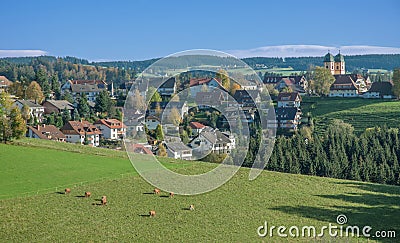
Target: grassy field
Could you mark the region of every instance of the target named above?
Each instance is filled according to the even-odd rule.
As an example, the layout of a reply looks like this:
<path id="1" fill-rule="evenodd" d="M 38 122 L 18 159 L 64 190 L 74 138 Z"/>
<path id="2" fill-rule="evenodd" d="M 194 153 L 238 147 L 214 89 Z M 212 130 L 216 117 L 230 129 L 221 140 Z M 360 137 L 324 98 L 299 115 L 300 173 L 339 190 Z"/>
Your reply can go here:
<path id="1" fill-rule="evenodd" d="M 305 115 L 310 112 L 314 118 L 317 131 L 323 131 L 330 119 L 341 119 L 353 125 L 357 133 L 365 131 L 365 129 L 376 126 L 400 127 L 400 101 L 387 101 L 371 99 L 353 98 L 313 98 L 303 97 L 302 108 L 304 116 Z"/>
<path id="2" fill-rule="evenodd" d="M 299 175 L 294 175 L 265 171 L 254 181 L 248 181 L 248 169 L 243 168 L 227 183 L 218 189 L 208 193 L 195 196 L 176 196 L 170 199 L 164 191 L 160 196 L 151 194 L 153 187 L 137 175 L 133 175 L 129 161 L 105 155 L 94 155 L 90 153 L 97 153 L 95 148 L 88 149 L 89 155 L 80 154 L 76 146 L 76 153 L 40 148 L 41 144 L 35 142 L 36 148 L 11 145 L 0 145 L 2 169 L 0 173 L 2 194 L 5 187 L 10 187 L 7 194 L 14 193 L 18 197 L 22 184 L 38 183 L 45 185 L 57 180 L 63 183 L 80 179 L 80 176 L 103 175 L 111 177 L 119 173 L 128 172 L 130 176 L 108 179 L 76 186 L 69 195 L 64 195 L 57 190 L 27 197 L 19 197 L 0 200 L 0 241 L 5 242 L 55 242 L 120 241 L 149 242 L 251 242 L 290 241 L 294 240 L 309 242 L 311 238 L 278 238 L 275 230 L 274 239 L 258 237 L 256 229 L 266 221 L 271 225 L 296 226 L 300 227 L 310 225 L 320 227 L 336 222 L 337 215 L 343 214 L 347 215 L 349 225 L 370 225 L 374 230 L 395 230 L 400 234 L 400 187 L 389 186 Z M 176 171 L 186 174 L 199 174 L 214 168 L 213 164 L 194 162 L 189 162 L 182 167 L 180 162 L 165 161 Z M 98 206 L 101 195 L 107 195 L 108 206 Z M 92 198 L 82 198 L 84 191 L 92 191 Z M 154 218 L 147 217 L 149 210 L 156 210 L 157 214 Z M 186 210 L 191 203 L 195 205 L 195 211 Z M 54 175 L 61 168 L 71 168 Z M 327 237 L 323 240 L 339 240 Z M 353 237 L 350 242 L 358 240 Z M 62 156 L 62 160 L 55 157 Z"/>
<path id="3" fill-rule="evenodd" d="M 130 176 L 136 173 L 125 152 L 121 151 L 116 151 L 72 144 L 60 143 L 35 139 L 25 139 L 15 142 L 20 146 L 0 144 L 0 160 L 2 165 L 0 180 L 0 198 L 8 198 L 18 196 L 23 196 L 54 191 L 58 188 L 72 187 L 102 180 Z M 186 162 L 163 158 L 162 162 L 168 168 L 183 166 L 188 165 Z M 137 154 L 138 159 L 145 160 L 149 159 L 149 156 Z"/>

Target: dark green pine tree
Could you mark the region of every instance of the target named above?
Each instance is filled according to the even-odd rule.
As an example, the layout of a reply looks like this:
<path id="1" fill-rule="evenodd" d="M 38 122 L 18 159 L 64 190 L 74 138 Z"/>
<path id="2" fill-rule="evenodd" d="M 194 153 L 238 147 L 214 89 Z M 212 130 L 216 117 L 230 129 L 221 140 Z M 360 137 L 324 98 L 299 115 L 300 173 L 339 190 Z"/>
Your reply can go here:
<path id="1" fill-rule="evenodd" d="M 85 93 L 83 93 L 79 99 L 78 106 L 78 111 L 81 117 L 87 119 L 90 115 L 90 108 L 88 104 L 87 97 Z"/>
<path id="2" fill-rule="evenodd" d="M 107 91 L 105 90 L 101 92 L 100 92 L 98 96 L 96 98 L 95 105 L 95 109 L 97 112 L 106 113 L 111 113 L 112 101 Z"/>

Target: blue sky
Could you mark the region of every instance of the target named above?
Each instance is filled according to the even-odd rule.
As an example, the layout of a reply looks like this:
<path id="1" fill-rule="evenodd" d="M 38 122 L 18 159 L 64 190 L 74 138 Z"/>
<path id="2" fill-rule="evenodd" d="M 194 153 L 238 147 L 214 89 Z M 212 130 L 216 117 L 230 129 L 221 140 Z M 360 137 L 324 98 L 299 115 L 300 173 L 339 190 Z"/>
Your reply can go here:
<path id="1" fill-rule="evenodd" d="M 338 0 L 324 1 L 191 1 L 55 1 L 14 1 L 8 0 L 1 3 L 2 14 L 0 24 L 2 35 L 0 39 L 0 55 L 7 55 L 12 50 L 34 50 L 57 56 L 74 56 L 91 60 L 142 60 L 147 58 L 158 57 L 189 49 L 215 49 L 245 56 L 250 54 L 246 51 L 251 50 L 253 55 L 264 55 L 261 47 L 272 46 L 288 46 L 295 49 L 299 45 L 319 45 L 325 53 L 325 48 L 340 48 L 344 46 L 369 46 L 394 47 L 393 52 L 400 51 L 400 38 L 399 25 L 400 1 L 349 1 Z M 16 55 L 27 55 L 28 51 Z"/>

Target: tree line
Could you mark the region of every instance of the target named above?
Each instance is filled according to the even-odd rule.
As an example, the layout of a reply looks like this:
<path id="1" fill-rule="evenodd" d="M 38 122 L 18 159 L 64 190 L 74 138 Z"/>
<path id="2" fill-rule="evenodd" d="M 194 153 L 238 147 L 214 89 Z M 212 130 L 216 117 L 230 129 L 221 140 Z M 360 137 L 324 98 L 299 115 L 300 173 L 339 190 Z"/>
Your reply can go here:
<path id="1" fill-rule="evenodd" d="M 339 120 L 334 120 L 329 124 L 325 134 L 318 135 L 311 132 L 309 127 L 302 128 L 301 130 L 290 137 L 278 136 L 275 142 L 274 149 L 268 162 L 266 169 L 268 170 L 288 173 L 309 175 L 353 180 L 371 182 L 394 185 L 400 185 L 400 133 L 398 128 L 376 127 L 367 130 L 359 136 L 354 134 L 354 129 L 351 125 Z M 261 148 L 260 153 L 262 157 L 265 156 L 265 148 Z"/>

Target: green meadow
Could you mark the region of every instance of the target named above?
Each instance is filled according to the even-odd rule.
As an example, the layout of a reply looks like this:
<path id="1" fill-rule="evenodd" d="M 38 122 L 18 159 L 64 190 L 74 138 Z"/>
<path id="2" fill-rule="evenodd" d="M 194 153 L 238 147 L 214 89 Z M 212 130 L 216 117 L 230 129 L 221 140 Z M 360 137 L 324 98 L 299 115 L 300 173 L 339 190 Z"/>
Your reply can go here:
<path id="1" fill-rule="evenodd" d="M 400 233 L 400 188 L 392 186 L 265 171 L 255 180 L 248 181 L 249 169 L 243 168 L 228 182 L 212 192 L 194 196 L 185 196 L 177 195 L 169 199 L 167 191 L 155 196 L 152 192 L 154 188 L 135 173 L 130 163 L 122 152 L 110 151 L 110 155 L 104 150 L 76 145 L 63 147 L 58 142 L 53 147 L 49 144 L 26 139 L 21 141 L 16 145 L 0 145 L 0 154 L 2 169 L 0 173 L 0 190 L 3 197 L 0 201 L 0 238 L 2 242 L 97 242 L 101 241 L 126 242 L 282 242 L 295 241 L 305 242 L 316 241 L 367 242 L 366 238 L 345 238 L 331 237 L 326 233 L 323 238 L 295 237 L 279 237 L 275 230 L 272 238 L 268 236 L 262 238 L 257 235 L 257 228 L 267 221 L 269 225 L 292 227 L 313 226 L 318 229 L 331 223 L 336 225 L 336 217 L 340 214 L 346 215 L 348 219 L 347 225 L 371 226 L 373 230 L 394 230 Z M 207 163 L 170 160 L 166 159 L 163 163 L 170 168 L 183 174 L 198 174 L 211 170 L 216 165 Z M 107 206 L 99 206 L 102 195 L 107 195 L 108 202 Z M 66 196 L 62 193 L 65 185 L 70 185 L 72 192 Z M 149 210 L 156 210 L 156 217 L 148 217 Z M 93 195 L 89 198 L 83 197 L 84 191 L 90 191 Z M 371 238 L 368 242 L 381 242 L 381 239 Z M 192 203 L 195 207 L 194 211 L 187 210 Z M 395 242 L 397 239 L 391 238 L 386 242 Z M 136 159 L 146 159 L 144 155 Z"/>

